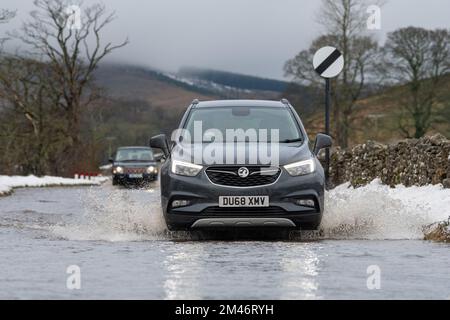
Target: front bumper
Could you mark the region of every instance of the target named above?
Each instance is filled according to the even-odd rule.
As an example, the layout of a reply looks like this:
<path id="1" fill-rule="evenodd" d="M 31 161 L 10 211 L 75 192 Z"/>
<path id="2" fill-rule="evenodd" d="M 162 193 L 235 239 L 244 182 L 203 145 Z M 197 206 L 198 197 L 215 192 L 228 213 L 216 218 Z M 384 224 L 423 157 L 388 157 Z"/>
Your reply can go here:
<path id="1" fill-rule="evenodd" d="M 157 178 L 157 174 L 150 174 L 144 173 L 146 174 L 143 174 L 142 178 L 137 178 L 133 177 L 133 178 L 128 174 L 115 174 L 113 175 L 113 179 L 118 182 L 124 183 L 126 182 L 130 183 L 133 182 L 148 181 L 152 181 L 156 179 Z"/>
<path id="2" fill-rule="evenodd" d="M 236 188 L 216 185 L 210 182 L 204 171 L 194 178 L 175 175 L 166 168 L 161 175 L 161 198 L 164 216 L 169 230 L 189 230 L 199 228 L 262 227 L 272 227 L 306 229 L 316 229 L 320 224 L 322 217 L 324 205 L 324 178 L 322 169 L 308 176 L 292 177 L 283 169 L 280 177 L 276 183 L 266 186 L 247 188 Z M 269 196 L 270 202 L 270 208 L 219 208 L 219 196 Z M 316 204 L 314 208 L 297 205 L 294 201 L 300 199 L 314 200 Z M 186 200 L 190 202 L 189 206 L 177 208 L 172 208 L 171 204 L 175 200 Z"/>

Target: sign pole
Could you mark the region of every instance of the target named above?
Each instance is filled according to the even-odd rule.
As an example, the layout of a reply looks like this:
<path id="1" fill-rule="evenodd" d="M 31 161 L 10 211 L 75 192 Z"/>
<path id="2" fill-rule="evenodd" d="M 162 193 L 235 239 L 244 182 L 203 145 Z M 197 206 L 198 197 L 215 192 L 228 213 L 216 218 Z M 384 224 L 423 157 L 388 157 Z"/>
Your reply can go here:
<path id="1" fill-rule="evenodd" d="M 331 88 L 331 78 L 337 77 L 343 70 L 345 62 L 343 56 L 339 50 L 334 47 L 326 46 L 318 50 L 315 54 L 313 60 L 313 66 L 318 75 L 325 79 L 325 130 L 327 135 L 330 136 L 330 120 Z M 330 171 L 330 149 L 327 147 L 325 157 L 325 166 L 324 168 L 327 187 L 329 185 Z"/>
<path id="2" fill-rule="evenodd" d="M 331 86 L 330 79 L 326 77 L 325 82 L 325 131 L 327 135 L 330 135 L 330 101 L 331 89 L 330 84 Z M 325 163 L 325 175 L 327 183 L 328 183 L 329 178 L 330 160 L 330 149 L 326 148 Z"/>

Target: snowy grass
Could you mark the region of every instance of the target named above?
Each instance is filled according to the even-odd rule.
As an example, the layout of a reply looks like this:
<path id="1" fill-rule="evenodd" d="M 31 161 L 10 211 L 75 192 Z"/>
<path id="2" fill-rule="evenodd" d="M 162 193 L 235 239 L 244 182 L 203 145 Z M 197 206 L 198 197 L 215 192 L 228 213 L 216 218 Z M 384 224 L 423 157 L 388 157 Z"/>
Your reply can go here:
<path id="1" fill-rule="evenodd" d="M 109 179 L 105 177 L 95 177 L 90 180 L 73 179 L 47 176 L 43 177 L 38 177 L 31 175 L 29 176 L 0 176 L 0 196 L 8 195 L 12 193 L 13 189 L 20 188 L 24 188 L 31 187 L 35 188 L 40 187 L 71 186 L 88 186 L 99 185 Z"/>

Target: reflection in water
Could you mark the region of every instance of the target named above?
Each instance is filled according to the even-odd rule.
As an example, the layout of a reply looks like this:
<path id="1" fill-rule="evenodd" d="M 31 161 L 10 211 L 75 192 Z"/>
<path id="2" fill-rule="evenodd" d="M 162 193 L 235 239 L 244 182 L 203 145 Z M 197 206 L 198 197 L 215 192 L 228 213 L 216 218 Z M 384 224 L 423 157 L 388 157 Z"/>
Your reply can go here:
<path id="1" fill-rule="evenodd" d="M 206 242 L 202 243 L 184 242 L 173 244 L 165 259 L 164 264 L 166 276 L 164 287 L 166 299 L 198 299 L 209 298 L 207 292 L 216 292 L 215 298 L 230 298 L 230 292 L 236 292 L 232 299 L 252 298 L 268 298 L 278 297 L 282 299 L 319 299 L 318 291 L 319 285 L 318 280 L 319 258 L 317 250 L 318 246 L 310 243 L 299 243 L 279 242 L 275 243 L 261 242 Z"/>
<path id="2" fill-rule="evenodd" d="M 281 282 L 281 299 L 319 299 L 317 292 L 319 286 L 317 280 L 318 276 L 319 258 L 317 254 L 317 248 L 314 252 L 309 244 L 304 244 L 300 245 L 288 245 L 282 248 L 285 252 L 286 256 L 281 259 L 280 263 L 284 275 Z"/>
<path id="3" fill-rule="evenodd" d="M 203 253 L 202 246 L 189 246 L 189 251 L 185 250 L 180 251 L 174 248 L 172 253 L 167 255 L 163 264 L 166 269 L 166 279 L 164 283 L 165 297 L 166 300 L 181 299 L 201 299 L 198 286 L 198 271 L 202 269 L 198 266 L 203 262 L 205 258 Z M 173 245 L 182 247 L 182 245 L 176 243 Z"/>

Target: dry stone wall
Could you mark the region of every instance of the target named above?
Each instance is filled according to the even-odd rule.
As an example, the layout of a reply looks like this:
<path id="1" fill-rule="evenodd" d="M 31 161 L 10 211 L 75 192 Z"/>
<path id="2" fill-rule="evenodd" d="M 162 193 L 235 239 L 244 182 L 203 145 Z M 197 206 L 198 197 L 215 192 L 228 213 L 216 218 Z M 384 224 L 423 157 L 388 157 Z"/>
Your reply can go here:
<path id="1" fill-rule="evenodd" d="M 332 155 L 330 173 L 330 182 L 335 186 L 349 181 L 355 187 L 366 185 L 378 177 L 384 183 L 391 186 L 402 184 L 406 186 L 436 184 L 441 184 L 450 189 L 450 140 L 439 134 L 433 136 L 416 139 L 404 140 L 394 144 L 386 145 L 370 141 L 364 144 L 356 146 L 350 150 L 334 149 Z"/>

